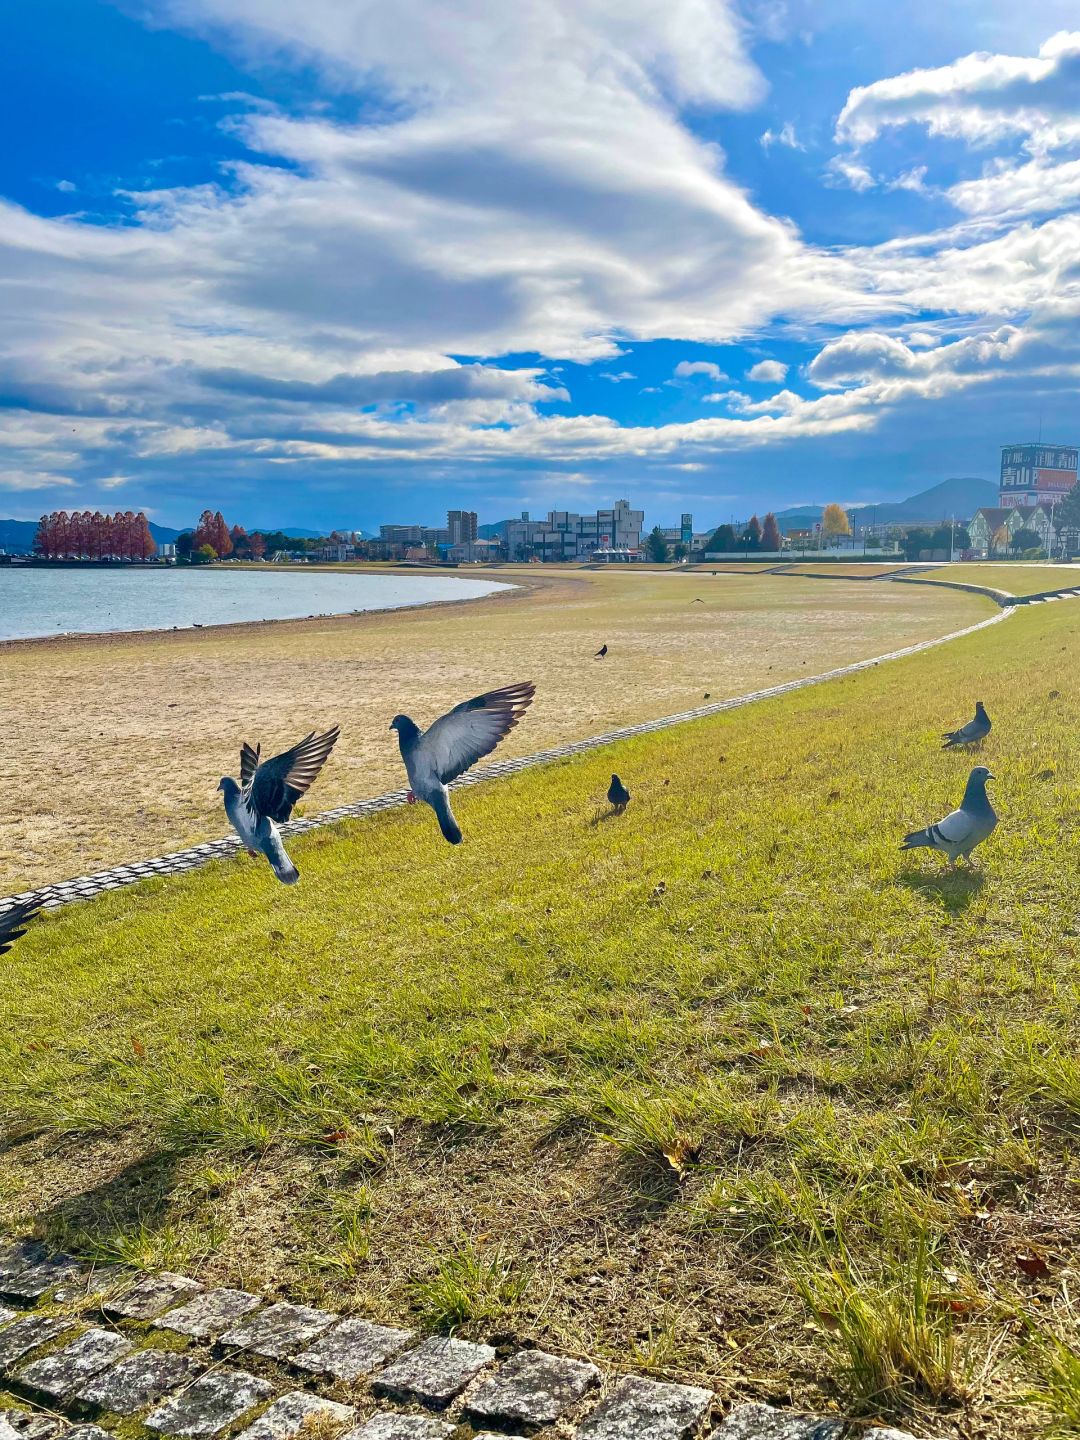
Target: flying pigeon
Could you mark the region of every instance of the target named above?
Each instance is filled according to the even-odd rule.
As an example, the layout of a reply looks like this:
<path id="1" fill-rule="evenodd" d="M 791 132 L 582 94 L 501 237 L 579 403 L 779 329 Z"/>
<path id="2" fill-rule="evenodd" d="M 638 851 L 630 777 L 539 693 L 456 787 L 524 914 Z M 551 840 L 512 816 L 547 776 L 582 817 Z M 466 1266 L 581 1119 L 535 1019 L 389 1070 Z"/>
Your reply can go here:
<path id="1" fill-rule="evenodd" d="M 264 854 L 278 879 L 284 884 L 295 884 L 299 878 L 299 871 L 285 852 L 278 826 L 289 821 L 294 806 L 317 777 L 339 736 L 339 726 L 319 735 L 312 731 L 290 749 L 265 761 L 261 761 L 261 744 L 253 749 L 246 742 L 242 745 L 240 766 L 241 784 L 227 776 L 220 780 L 218 788 L 223 792 L 226 813 L 235 830 L 250 853 L 260 852 Z"/>
<path id="2" fill-rule="evenodd" d="M 41 908 L 40 901 L 28 900 L 14 905 L 0 914 L 0 955 L 6 954 L 18 939 L 26 933 L 26 924 L 37 916 Z"/>
<path id="3" fill-rule="evenodd" d="M 992 727 L 990 719 L 981 701 L 976 701 L 975 717 L 959 729 L 949 732 L 945 732 L 943 749 L 964 746 L 983 741 L 989 733 Z"/>
<path id="4" fill-rule="evenodd" d="M 608 652 L 608 645 L 605 643 L 598 652 L 595 653 L 594 658 L 605 658 Z"/>
<path id="5" fill-rule="evenodd" d="M 620 779 L 618 775 L 613 773 L 611 777 L 611 782 L 607 794 L 608 801 L 614 808 L 616 813 L 623 813 L 630 800 L 631 796 L 630 792 Z"/>
<path id="6" fill-rule="evenodd" d="M 971 852 L 992 833 L 997 824 L 997 817 L 986 794 L 986 782 L 994 778 L 986 766 L 977 766 L 971 771 L 960 808 L 952 812 L 941 821 L 926 828 L 907 835 L 900 849 L 930 848 L 940 851 L 948 857 L 954 869 L 961 854 L 971 864 Z"/>
<path id="7" fill-rule="evenodd" d="M 434 808 L 443 836 L 452 844 L 459 844 L 463 836 L 451 809 L 447 785 L 496 748 L 518 722 L 535 695 L 535 685 L 530 682 L 521 682 L 477 696 L 458 705 L 437 720 L 425 731 L 421 731 L 410 717 L 398 713 L 389 727 L 398 732 L 399 747 L 410 782 L 410 800 L 420 799 Z"/>

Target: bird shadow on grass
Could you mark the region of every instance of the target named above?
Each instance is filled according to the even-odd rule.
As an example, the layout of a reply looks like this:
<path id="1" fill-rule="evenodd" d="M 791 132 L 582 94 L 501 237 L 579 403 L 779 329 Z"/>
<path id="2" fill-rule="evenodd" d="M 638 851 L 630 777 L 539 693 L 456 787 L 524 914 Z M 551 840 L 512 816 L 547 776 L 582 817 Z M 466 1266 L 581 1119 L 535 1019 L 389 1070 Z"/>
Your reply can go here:
<path id="1" fill-rule="evenodd" d="M 67 1195 L 35 1216 L 36 1227 L 52 1247 L 101 1262 L 139 1263 L 142 1251 L 148 1252 L 147 1257 L 167 1263 L 169 1240 L 173 1225 L 180 1156 L 174 1152 L 158 1151 L 142 1156 L 88 1188 Z M 155 1253 L 160 1247 L 163 1251 L 160 1257 Z"/>
<path id="2" fill-rule="evenodd" d="M 612 809 L 607 811 L 596 814 L 589 823 L 591 827 L 595 827 L 612 820 L 620 818 L 626 813 L 623 811 Z"/>
<path id="3" fill-rule="evenodd" d="M 961 914 L 978 895 L 985 882 L 984 874 L 978 870 L 948 870 L 938 873 L 910 869 L 897 876 L 901 884 L 939 902 L 951 914 Z"/>

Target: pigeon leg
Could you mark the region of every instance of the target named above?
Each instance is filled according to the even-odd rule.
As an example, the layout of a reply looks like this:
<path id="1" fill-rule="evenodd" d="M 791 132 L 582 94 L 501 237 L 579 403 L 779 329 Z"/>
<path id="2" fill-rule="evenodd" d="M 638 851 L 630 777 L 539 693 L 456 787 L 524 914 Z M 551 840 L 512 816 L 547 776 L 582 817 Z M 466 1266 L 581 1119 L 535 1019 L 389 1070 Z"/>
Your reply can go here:
<path id="1" fill-rule="evenodd" d="M 407 803 L 411 805 L 418 803 L 416 797 L 413 791 L 410 788 L 407 792 Z"/>

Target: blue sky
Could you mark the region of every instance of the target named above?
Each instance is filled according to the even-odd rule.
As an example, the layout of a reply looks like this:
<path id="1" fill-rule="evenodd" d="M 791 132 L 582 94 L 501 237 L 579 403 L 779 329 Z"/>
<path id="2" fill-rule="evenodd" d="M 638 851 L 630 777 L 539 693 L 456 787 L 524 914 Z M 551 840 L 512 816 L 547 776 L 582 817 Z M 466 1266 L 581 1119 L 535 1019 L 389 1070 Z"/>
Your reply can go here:
<path id="1" fill-rule="evenodd" d="M 187 524 L 209 503 L 245 524 L 361 525 L 437 518 L 448 506 L 474 506 L 485 520 L 551 507 L 590 508 L 626 494 L 662 524 L 691 509 L 700 525 L 805 501 L 896 499 L 954 474 L 996 477 L 999 445 L 1035 436 L 1076 443 L 1080 248 L 1080 36 L 1073 3 L 913 2 L 904 12 L 841 0 L 518 0 L 304 0 L 37 0 L 8 14 L 0 71 L 0 514 L 31 518 L 50 508 L 144 508 L 161 523 Z"/>

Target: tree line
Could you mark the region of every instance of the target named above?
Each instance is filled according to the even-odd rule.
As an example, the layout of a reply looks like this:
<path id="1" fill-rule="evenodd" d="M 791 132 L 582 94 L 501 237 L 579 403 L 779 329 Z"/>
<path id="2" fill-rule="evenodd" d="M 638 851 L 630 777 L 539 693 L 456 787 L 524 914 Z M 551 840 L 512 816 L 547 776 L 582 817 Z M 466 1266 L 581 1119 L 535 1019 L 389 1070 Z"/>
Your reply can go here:
<path id="1" fill-rule="evenodd" d="M 120 512 L 110 515 L 90 511 L 78 512 L 55 511 L 41 517 L 33 543 L 33 554 L 48 560 L 145 561 L 156 557 L 157 547 L 144 512 Z"/>

